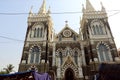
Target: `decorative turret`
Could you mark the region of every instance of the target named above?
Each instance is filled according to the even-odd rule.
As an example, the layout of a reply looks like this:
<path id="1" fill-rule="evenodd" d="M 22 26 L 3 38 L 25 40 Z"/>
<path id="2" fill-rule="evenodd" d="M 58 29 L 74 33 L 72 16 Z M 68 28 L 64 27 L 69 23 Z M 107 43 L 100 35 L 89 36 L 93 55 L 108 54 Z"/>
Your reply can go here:
<path id="1" fill-rule="evenodd" d="M 99 18 L 107 18 L 107 14 L 105 9 L 103 5 L 102 4 L 101 2 L 102 9 L 101 7 L 101 11 L 99 11 L 95 10 L 93 6 L 92 5 L 89 0 L 86 0 L 86 7 L 85 9 L 83 5 L 82 4 L 83 8 L 82 10 L 83 14 L 82 21 L 80 22 L 87 21 L 87 19 L 92 19 L 97 18 L 101 19 Z M 83 23 L 82 22 L 82 24 L 83 24 Z"/>
<path id="2" fill-rule="evenodd" d="M 49 8 L 47 12 L 49 15 L 51 13 L 50 6 L 49 7 Z"/>
<path id="3" fill-rule="evenodd" d="M 101 11 L 106 12 L 105 8 L 102 3 L 101 1 Z"/>
<path id="4" fill-rule="evenodd" d="M 84 4 L 82 4 L 82 11 L 84 14 L 85 11 Z"/>
<path id="5" fill-rule="evenodd" d="M 40 8 L 38 13 L 42 14 L 40 13 L 46 14 L 46 0 L 43 0 L 43 4 L 42 4 L 41 8 Z"/>
<path id="6" fill-rule="evenodd" d="M 31 8 L 29 12 L 29 17 L 31 17 L 33 13 L 32 14 L 32 10 L 33 6 L 31 6 Z"/>

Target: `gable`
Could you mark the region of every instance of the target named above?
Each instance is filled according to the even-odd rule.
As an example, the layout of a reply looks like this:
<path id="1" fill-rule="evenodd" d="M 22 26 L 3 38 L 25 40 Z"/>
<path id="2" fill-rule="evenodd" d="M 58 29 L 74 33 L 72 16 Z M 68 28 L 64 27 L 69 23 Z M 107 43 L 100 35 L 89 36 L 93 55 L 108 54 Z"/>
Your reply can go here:
<path id="1" fill-rule="evenodd" d="M 67 26 L 65 26 L 56 36 L 57 39 L 59 36 L 62 36 L 62 38 L 73 38 L 74 36 L 78 37 L 79 36 L 78 33 L 77 33 L 73 30 Z"/>
<path id="2" fill-rule="evenodd" d="M 68 64 L 72 64 L 72 65 L 76 66 L 74 62 L 73 61 L 73 60 L 70 55 L 68 55 L 63 65 L 64 66 Z"/>

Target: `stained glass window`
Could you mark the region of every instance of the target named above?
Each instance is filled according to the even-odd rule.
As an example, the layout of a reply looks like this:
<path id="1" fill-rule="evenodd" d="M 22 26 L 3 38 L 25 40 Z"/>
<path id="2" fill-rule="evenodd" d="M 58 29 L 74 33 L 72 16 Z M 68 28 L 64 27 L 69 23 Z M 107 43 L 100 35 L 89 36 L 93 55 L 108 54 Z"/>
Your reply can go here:
<path id="1" fill-rule="evenodd" d="M 31 53 L 30 62 L 31 63 L 39 63 L 40 57 L 40 51 L 38 47 L 39 46 L 34 46 L 32 49 Z"/>
<path id="2" fill-rule="evenodd" d="M 100 44 L 98 48 L 98 50 L 101 62 L 102 61 L 110 61 L 109 52 L 109 51 L 105 45 L 104 44 Z"/>

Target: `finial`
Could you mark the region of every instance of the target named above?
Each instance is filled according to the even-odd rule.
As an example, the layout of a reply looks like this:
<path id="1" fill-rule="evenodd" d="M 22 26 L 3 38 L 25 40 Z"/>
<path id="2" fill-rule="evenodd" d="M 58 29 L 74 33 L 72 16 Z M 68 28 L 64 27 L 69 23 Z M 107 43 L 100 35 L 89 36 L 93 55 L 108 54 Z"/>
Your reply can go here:
<path id="1" fill-rule="evenodd" d="M 100 2 L 102 8 L 101 11 L 106 11 L 104 7 L 102 2 Z"/>
<path id="2" fill-rule="evenodd" d="M 46 13 L 46 0 L 43 0 L 42 6 L 41 7 L 38 13 Z"/>
<path id="3" fill-rule="evenodd" d="M 84 4 L 82 4 L 82 12 L 84 12 L 85 11 Z"/>
<path id="4" fill-rule="evenodd" d="M 32 5 L 30 9 L 30 12 L 28 13 L 32 13 L 33 5 Z"/>
<path id="5" fill-rule="evenodd" d="M 100 2 L 101 6 L 103 6 L 102 2 Z"/>
<path id="6" fill-rule="evenodd" d="M 84 7 L 84 4 L 82 4 L 82 7 Z"/>
<path id="7" fill-rule="evenodd" d="M 68 21 L 66 19 L 65 24 L 66 22 L 65 27 L 68 27 Z"/>
<path id="8" fill-rule="evenodd" d="M 47 12 L 49 15 L 51 13 L 50 9 L 50 5 L 49 8 Z"/>
<path id="9" fill-rule="evenodd" d="M 89 11 L 95 11 L 94 7 L 92 5 L 89 0 L 86 0 L 86 10 Z"/>
<path id="10" fill-rule="evenodd" d="M 66 19 L 65 23 L 67 24 L 68 22 Z"/>

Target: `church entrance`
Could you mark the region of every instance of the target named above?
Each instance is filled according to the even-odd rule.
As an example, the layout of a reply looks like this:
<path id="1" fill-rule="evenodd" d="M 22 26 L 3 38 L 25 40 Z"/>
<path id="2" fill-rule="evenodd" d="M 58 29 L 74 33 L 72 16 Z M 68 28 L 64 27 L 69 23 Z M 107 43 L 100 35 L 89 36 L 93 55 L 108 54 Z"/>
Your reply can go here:
<path id="1" fill-rule="evenodd" d="M 74 75 L 74 71 L 70 68 L 68 68 L 65 72 L 65 78 L 63 79 L 68 80 L 75 80 Z"/>

